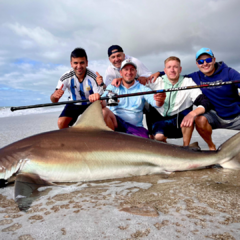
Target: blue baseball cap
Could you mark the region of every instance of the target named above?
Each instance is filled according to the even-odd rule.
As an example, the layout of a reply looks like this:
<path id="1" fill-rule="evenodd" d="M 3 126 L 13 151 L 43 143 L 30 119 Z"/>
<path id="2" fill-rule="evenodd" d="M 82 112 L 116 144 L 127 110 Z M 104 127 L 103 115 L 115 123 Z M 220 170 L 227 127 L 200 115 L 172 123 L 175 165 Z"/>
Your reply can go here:
<path id="1" fill-rule="evenodd" d="M 113 45 L 109 47 L 108 50 L 108 54 L 109 58 L 113 53 L 119 52 L 123 52 L 123 49 L 118 45 Z"/>
<path id="2" fill-rule="evenodd" d="M 207 54 L 213 57 L 214 57 L 214 55 L 211 49 L 209 48 L 201 48 L 196 54 L 196 59 L 198 59 L 200 55 L 205 54 Z"/>

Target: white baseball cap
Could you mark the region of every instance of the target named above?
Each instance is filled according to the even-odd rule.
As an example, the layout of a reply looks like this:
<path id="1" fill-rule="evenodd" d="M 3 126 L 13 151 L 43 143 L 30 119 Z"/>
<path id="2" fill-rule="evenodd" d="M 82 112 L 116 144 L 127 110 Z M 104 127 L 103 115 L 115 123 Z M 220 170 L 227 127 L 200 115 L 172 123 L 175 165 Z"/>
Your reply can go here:
<path id="1" fill-rule="evenodd" d="M 121 71 L 126 65 L 131 65 L 135 67 L 136 70 L 137 68 L 136 64 L 131 61 L 131 59 L 125 59 L 121 64 L 121 69 L 120 67 Z"/>

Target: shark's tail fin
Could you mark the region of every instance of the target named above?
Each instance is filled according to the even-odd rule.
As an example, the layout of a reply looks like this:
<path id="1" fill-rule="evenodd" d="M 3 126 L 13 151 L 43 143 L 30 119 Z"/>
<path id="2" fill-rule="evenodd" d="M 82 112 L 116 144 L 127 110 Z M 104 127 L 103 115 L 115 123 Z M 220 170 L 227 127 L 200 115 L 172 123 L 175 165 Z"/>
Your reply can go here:
<path id="1" fill-rule="evenodd" d="M 240 170 L 240 133 L 238 133 L 232 137 L 222 144 L 218 149 L 219 153 L 218 152 L 219 157 L 221 160 L 219 163 L 223 168 L 234 169 Z"/>

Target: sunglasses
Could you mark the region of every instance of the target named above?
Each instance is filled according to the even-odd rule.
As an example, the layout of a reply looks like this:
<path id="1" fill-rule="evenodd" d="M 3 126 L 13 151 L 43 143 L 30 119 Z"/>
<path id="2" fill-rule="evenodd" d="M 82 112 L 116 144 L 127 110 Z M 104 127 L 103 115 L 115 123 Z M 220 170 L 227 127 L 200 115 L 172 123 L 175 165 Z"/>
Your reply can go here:
<path id="1" fill-rule="evenodd" d="M 205 62 L 203 61 L 206 61 L 206 63 L 210 63 L 214 60 L 212 58 L 209 58 L 205 59 L 197 60 L 197 62 L 200 66 L 201 65 Z"/>

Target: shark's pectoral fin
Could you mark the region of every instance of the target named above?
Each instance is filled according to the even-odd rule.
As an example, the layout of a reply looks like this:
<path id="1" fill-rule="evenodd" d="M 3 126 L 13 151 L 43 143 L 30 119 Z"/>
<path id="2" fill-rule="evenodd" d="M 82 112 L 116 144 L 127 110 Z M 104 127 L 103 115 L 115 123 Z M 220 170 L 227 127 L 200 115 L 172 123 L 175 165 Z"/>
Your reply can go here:
<path id="1" fill-rule="evenodd" d="M 53 184 L 42 179 L 37 175 L 28 173 L 18 174 L 15 181 L 15 185 L 14 198 L 18 205 L 19 209 L 23 211 L 27 211 L 31 204 L 33 200 L 37 198 L 38 194 L 31 195 L 39 188 L 39 187 L 53 185 Z"/>
<path id="2" fill-rule="evenodd" d="M 100 101 L 95 101 L 97 102 L 92 103 L 84 112 L 73 127 L 75 129 L 97 129 L 101 130 L 112 131 L 111 129 L 107 127 L 103 117 L 102 111 L 102 107 L 100 103 Z"/>
<path id="3" fill-rule="evenodd" d="M 239 156 L 235 156 L 234 158 L 230 159 L 230 160 L 223 163 L 220 163 L 220 164 L 223 168 L 230 169 L 234 169 L 239 170 L 240 168 L 240 163 Z"/>

